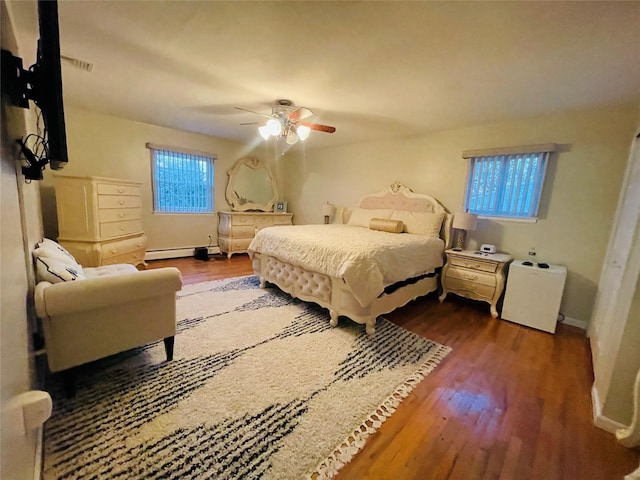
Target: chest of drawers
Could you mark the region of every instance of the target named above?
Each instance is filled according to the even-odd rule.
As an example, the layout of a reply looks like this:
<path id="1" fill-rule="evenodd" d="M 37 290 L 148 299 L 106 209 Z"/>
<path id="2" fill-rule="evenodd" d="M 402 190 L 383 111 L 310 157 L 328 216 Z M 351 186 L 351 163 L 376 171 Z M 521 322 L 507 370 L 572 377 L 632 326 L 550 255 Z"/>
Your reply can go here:
<path id="1" fill-rule="evenodd" d="M 484 301 L 490 304 L 491 317 L 498 318 L 497 303 L 503 293 L 505 282 L 505 267 L 513 260 L 509 254 L 485 254 L 472 251 L 462 251 L 446 250 L 447 261 L 442 272 L 442 293 L 439 298 L 442 303 L 449 292 L 472 299 Z"/>
<path id="2" fill-rule="evenodd" d="M 219 249 L 230 258 L 235 253 L 246 253 L 247 249 L 257 230 L 270 226 L 287 225 L 292 225 L 292 213 L 252 212 L 229 212 L 223 211 L 218 213 L 219 217 L 218 236 Z"/>
<path id="3" fill-rule="evenodd" d="M 81 265 L 89 267 L 118 263 L 130 263 L 134 265 L 146 265 L 144 259 L 147 243 L 142 224 L 140 183 L 131 181 L 98 177 L 81 177 L 54 175 L 59 234 L 58 241 L 73 254 Z"/>

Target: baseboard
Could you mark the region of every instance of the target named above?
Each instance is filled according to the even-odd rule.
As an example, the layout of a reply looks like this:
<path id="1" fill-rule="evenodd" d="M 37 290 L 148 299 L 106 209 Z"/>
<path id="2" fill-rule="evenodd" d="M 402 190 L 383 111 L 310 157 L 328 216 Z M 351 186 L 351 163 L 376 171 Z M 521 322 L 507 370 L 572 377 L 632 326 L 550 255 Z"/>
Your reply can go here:
<path id="1" fill-rule="evenodd" d="M 576 327 L 582 329 L 586 331 L 587 329 L 587 321 L 583 320 L 576 319 L 571 317 L 565 317 L 562 323 Z"/>
<path id="2" fill-rule="evenodd" d="M 595 426 L 602 429 L 615 435 L 616 430 L 623 428 L 626 428 L 626 426 L 603 415 L 602 414 L 602 409 L 597 389 L 594 383 L 592 387 L 591 397 L 592 397 L 593 420 Z"/>
<path id="3" fill-rule="evenodd" d="M 154 250 L 148 250 L 145 255 L 145 260 L 154 260 L 176 258 L 187 257 L 194 256 L 194 249 L 197 247 L 187 247 L 183 248 L 164 249 Z M 208 249 L 209 254 L 216 254 L 221 253 L 218 246 L 209 246 Z"/>

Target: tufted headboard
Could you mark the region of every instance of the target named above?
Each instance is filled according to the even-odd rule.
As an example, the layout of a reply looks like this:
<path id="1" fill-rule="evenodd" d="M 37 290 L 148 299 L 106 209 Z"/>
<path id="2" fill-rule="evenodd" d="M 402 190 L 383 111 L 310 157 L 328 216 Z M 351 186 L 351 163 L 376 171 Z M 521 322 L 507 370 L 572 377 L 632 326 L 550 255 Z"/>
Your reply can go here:
<path id="1" fill-rule="evenodd" d="M 400 210 L 412 212 L 424 212 L 443 213 L 444 217 L 441 229 L 440 236 L 445 241 L 445 248 L 451 247 L 451 230 L 452 216 L 440 202 L 433 197 L 423 194 L 414 193 L 406 186 L 398 182 L 395 182 L 381 192 L 366 195 L 361 198 L 358 203 L 358 207 L 368 209 L 387 209 Z M 350 209 L 344 209 L 342 215 L 343 222 L 347 221 L 350 214 Z"/>

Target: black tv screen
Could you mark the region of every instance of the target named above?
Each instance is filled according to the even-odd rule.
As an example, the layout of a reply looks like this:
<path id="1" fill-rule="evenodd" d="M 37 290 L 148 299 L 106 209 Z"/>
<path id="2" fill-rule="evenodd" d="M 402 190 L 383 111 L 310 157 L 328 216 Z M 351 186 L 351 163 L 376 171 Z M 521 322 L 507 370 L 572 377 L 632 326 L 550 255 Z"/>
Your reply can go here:
<path id="1" fill-rule="evenodd" d="M 38 44 L 37 61 L 34 70 L 35 77 L 33 97 L 36 104 L 41 110 L 46 132 L 48 150 L 47 155 L 50 166 L 54 171 L 62 168 L 68 163 L 68 158 L 63 98 L 58 15 L 58 2 L 49 0 L 39 0 L 38 5 L 40 38 Z"/>

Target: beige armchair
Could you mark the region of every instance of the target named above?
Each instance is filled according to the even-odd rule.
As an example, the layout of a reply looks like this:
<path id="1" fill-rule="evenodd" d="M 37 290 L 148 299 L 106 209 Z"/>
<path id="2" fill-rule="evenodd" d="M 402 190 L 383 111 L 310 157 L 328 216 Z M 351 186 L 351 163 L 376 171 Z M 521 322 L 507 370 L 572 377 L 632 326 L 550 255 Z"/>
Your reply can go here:
<path id="1" fill-rule="evenodd" d="M 167 360 L 171 360 L 173 356 L 174 337 L 176 332 L 176 293 L 182 286 L 181 275 L 178 269 L 171 267 L 141 271 L 128 264 L 113 265 L 93 268 L 84 268 L 57 254 L 64 249 L 53 242 L 46 245 L 40 244 L 34 253 L 39 281 L 35 290 L 35 301 L 36 313 L 42 321 L 48 365 L 52 372 L 67 370 L 79 365 L 162 339 L 165 345 Z M 58 253 L 51 250 L 59 248 Z"/>

